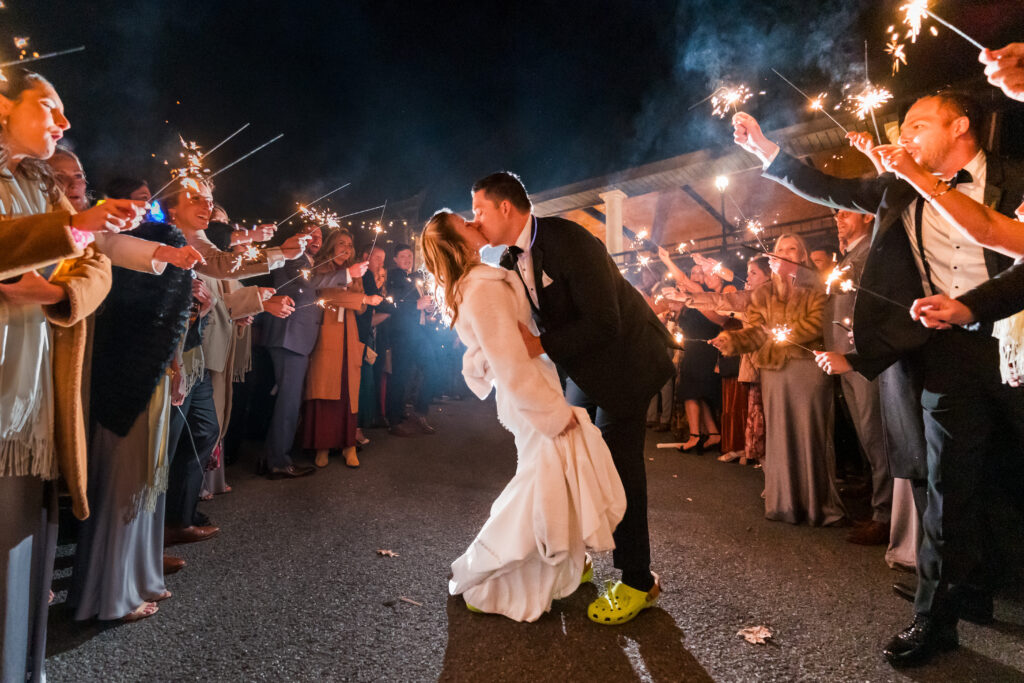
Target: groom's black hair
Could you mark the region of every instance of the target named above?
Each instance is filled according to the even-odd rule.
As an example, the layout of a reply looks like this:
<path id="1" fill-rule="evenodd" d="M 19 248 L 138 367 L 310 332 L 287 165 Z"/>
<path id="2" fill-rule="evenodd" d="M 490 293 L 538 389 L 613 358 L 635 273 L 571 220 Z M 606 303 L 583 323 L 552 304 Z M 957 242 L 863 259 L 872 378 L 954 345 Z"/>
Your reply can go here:
<path id="1" fill-rule="evenodd" d="M 486 197 L 497 204 L 507 199 L 518 211 L 527 212 L 532 211 L 532 205 L 523 184 L 518 175 L 506 171 L 502 171 L 487 176 L 477 181 L 472 187 L 472 194 L 483 190 Z"/>

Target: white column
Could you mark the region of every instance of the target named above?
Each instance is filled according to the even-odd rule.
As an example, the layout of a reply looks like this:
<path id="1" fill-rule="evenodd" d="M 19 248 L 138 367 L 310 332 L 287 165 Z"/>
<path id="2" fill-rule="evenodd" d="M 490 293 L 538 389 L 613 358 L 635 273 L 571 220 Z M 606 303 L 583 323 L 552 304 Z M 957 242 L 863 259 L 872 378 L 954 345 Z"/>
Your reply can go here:
<path id="1" fill-rule="evenodd" d="M 606 205 L 605 216 L 605 240 L 606 248 L 609 253 L 618 253 L 623 251 L 623 201 L 628 197 L 622 190 L 614 189 L 599 195 Z"/>

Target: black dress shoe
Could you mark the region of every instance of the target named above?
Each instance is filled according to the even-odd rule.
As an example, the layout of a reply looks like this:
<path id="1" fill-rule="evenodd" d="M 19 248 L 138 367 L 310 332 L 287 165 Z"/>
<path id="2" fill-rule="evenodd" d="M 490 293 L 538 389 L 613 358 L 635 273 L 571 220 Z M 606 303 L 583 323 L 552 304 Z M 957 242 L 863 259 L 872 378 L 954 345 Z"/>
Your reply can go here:
<path id="1" fill-rule="evenodd" d="M 893 592 L 899 597 L 912 603 L 916 600 L 916 585 L 912 585 L 901 581 L 897 581 L 892 586 Z"/>
<path id="2" fill-rule="evenodd" d="M 955 620 L 939 620 L 927 615 L 916 614 L 911 625 L 896 635 L 888 642 L 883 650 L 883 654 L 892 666 L 913 666 L 925 663 L 937 653 L 953 650 L 959 645 Z"/>
<path id="3" fill-rule="evenodd" d="M 310 475 L 314 473 L 316 468 L 312 466 L 300 466 L 290 465 L 285 468 L 273 468 L 269 470 L 267 477 L 273 480 L 298 478 Z"/>

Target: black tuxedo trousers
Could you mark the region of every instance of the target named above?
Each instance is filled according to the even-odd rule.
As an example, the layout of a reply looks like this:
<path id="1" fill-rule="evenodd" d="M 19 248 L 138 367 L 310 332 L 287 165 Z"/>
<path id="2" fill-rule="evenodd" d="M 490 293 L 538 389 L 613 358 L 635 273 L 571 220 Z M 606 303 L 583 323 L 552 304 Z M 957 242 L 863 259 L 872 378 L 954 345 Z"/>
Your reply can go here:
<path id="1" fill-rule="evenodd" d="M 922 397 L 928 457 L 927 502 L 922 519 L 924 534 L 918 553 L 919 584 L 915 604 L 915 612 L 955 618 L 957 606 L 948 599 L 950 589 L 962 584 L 992 589 L 997 554 L 991 543 L 1006 530 L 998 520 L 1012 513 L 1014 496 L 1018 498 L 1024 434 L 1024 390 L 1001 383 L 997 341 L 987 333 L 955 329 L 935 333 L 920 351 L 924 384 Z"/>

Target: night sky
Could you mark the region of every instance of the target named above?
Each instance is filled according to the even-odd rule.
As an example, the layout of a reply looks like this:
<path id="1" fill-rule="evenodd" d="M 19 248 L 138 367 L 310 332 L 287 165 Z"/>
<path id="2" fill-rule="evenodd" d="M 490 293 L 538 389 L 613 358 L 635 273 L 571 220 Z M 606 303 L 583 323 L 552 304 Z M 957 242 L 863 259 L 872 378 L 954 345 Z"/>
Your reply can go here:
<path id="1" fill-rule="evenodd" d="M 94 188 L 115 175 L 143 175 L 156 187 L 169 177 L 158 161 L 177 154 L 177 133 L 208 148 L 247 121 L 252 127 L 208 159 L 214 170 L 280 132 L 285 138 L 218 178 L 217 195 L 234 217 L 281 219 L 298 202 L 351 180 L 330 208 L 342 213 L 426 192 L 425 212 L 447 205 L 460 210 L 469 205 L 468 188 L 477 177 L 502 168 L 517 171 L 533 192 L 702 148 L 730 144 L 728 123 L 711 117 L 707 104 L 687 112 L 723 79 L 739 80 L 767 93 L 746 106 L 769 127 L 794 123 L 809 116 L 800 97 L 770 74 L 771 66 L 815 92 L 863 78 L 863 39 L 870 38 L 872 79 L 900 92 L 917 92 L 981 75 L 974 48 L 945 31 L 908 48 L 909 64 L 894 78 L 882 47 L 900 2 L 829 0 L 788 2 L 635 0 L 615 2 L 422 2 L 313 0 L 270 2 L 222 0 L 164 2 L 6 0 L 0 15 L 0 56 L 13 57 L 12 36 L 30 36 L 32 49 L 43 52 L 85 44 L 85 53 L 38 63 L 35 67 L 54 82 L 73 126 L 67 137 L 82 159 Z M 935 10 L 993 48 L 1024 37 L 1024 4 L 1016 0 L 932 3 Z"/>

